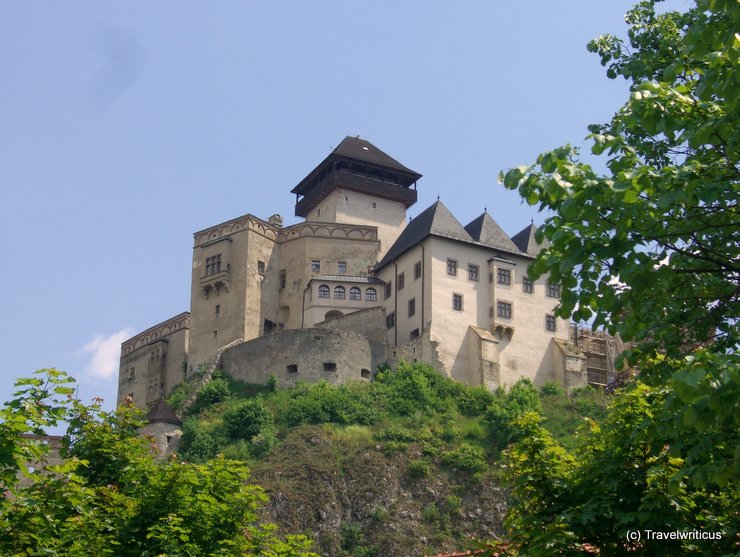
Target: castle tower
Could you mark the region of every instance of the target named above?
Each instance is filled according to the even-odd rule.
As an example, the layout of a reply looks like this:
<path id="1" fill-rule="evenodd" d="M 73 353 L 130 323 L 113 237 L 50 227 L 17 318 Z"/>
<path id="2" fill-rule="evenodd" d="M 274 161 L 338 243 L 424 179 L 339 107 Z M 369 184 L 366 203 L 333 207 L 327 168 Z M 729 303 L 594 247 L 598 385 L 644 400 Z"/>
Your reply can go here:
<path id="1" fill-rule="evenodd" d="M 347 136 L 331 154 L 302 180 L 292 191 L 296 196 L 295 216 L 305 217 L 306 221 L 354 224 L 374 226 L 378 227 L 378 260 L 382 257 L 401 233 L 406 223 L 406 209 L 417 201 L 416 183 L 421 175 L 403 165 L 367 141 L 359 138 Z"/>

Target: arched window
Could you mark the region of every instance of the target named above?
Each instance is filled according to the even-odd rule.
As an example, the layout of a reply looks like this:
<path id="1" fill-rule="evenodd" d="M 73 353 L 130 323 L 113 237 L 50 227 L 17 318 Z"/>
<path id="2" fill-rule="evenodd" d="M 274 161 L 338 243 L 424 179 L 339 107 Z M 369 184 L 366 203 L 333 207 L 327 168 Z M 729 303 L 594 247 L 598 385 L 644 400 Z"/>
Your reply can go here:
<path id="1" fill-rule="evenodd" d="M 368 301 L 377 301 L 377 293 L 375 289 L 373 288 L 367 288 L 365 292 L 365 300 Z"/>
<path id="2" fill-rule="evenodd" d="M 350 290 L 349 297 L 350 300 L 361 300 L 362 298 L 360 289 L 356 287 L 352 287 Z"/>
<path id="3" fill-rule="evenodd" d="M 318 297 L 321 298 L 330 298 L 330 288 L 326 285 L 320 285 L 318 291 Z"/>
<path id="4" fill-rule="evenodd" d="M 334 298 L 337 299 L 345 299 L 346 297 L 346 292 L 344 287 L 342 286 L 336 286 L 334 290 Z"/>

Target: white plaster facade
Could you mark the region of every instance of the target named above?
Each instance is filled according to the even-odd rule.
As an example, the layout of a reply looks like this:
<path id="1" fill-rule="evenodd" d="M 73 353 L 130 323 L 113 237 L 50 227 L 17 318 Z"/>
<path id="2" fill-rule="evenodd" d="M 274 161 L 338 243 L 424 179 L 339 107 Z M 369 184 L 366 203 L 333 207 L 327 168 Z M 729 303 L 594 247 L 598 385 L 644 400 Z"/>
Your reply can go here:
<path id="1" fill-rule="evenodd" d="M 416 182 L 420 176 L 362 139 L 348 137 L 292 191 L 297 194 L 296 213 L 306 221 L 285 228 L 278 214 L 266 220 L 248 214 L 194 233 L 190 310 L 142 333 L 123 343 L 119 382 L 119 403 L 130 395 L 137 405 L 151 407 L 176 384 L 226 346 L 294 329 L 308 329 L 367 309 L 360 319 L 348 319 L 334 328 L 354 330 L 361 336 L 374 330 L 372 342 L 378 342 L 378 331 L 385 331 L 386 361 L 393 363 L 401 358 L 428 362 L 445 375 L 469 384 L 510 385 L 523 375 L 536 381 L 563 380 L 567 367 L 571 383 L 578 383 L 578 366 L 570 361 L 566 367 L 562 350 L 557 349 L 552 339 L 568 339 L 568 323 L 552 316 L 558 299 L 547 295 L 547 283 L 541 279 L 525 289 L 526 269 L 537 249 L 533 242 L 534 227 L 528 227 L 511 240 L 486 213 L 463 227 L 439 201 L 408 223 L 405 210 L 416 201 Z M 290 354 L 292 344 L 275 339 L 269 347 L 286 351 L 284 361 L 300 359 L 301 354 Z M 240 375 L 244 375 L 244 358 L 224 357 L 224 361 L 240 361 Z M 500 303 L 509 304 L 511 316 L 498 310 Z M 500 270 L 508 271 L 508 283 L 498 280 Z M 157 351 L 167 353 L 166 360 L 156 361 Z M 255 379 L 270 374 L 265 370 L 255 371 Z M 239 354 L 256 354 L 246 346 Z M 317 362 L 324 356 L 312 353 Z"/>

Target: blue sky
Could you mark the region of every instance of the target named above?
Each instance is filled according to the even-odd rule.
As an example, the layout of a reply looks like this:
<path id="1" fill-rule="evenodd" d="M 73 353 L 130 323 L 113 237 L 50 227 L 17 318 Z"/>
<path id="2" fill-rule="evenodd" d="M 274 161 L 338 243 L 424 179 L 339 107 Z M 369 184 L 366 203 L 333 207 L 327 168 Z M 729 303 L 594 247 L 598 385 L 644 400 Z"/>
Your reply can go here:
<path id="1" fill-rule="evenodd" d="M 117 360 L 122 339 L 189 308 L 192 232 L 248 212 L 265 219 L 277 211 L 294 223 L 292 187 L 347 135 L 359 135 L 425 176 L 419 181 L 419 201 L 409 212 L 416 215 L 439 197 L 464 224 L 487 209 L 510 235 L 543 217 L 497 183 L 498 170 L 534 161 L 538 153 L 565 143 L 583 145 L 587 124 L 606 121 L 627 96 L 625 83 L 607 80 L 596 56 L 585 51 L 587 41 L 604 32 L 625 35 L 624 13 L 633 3 L 619 0 L 421 2 L 322 2 L 172 1 L 18 2 L 0 2 L 0 329 L 0 401 L 9 399 L 14 380 L 44 366 L 65 369 L 78 379 L 83 400 L 102 395 L 110 409 L 115 399 Z"/>

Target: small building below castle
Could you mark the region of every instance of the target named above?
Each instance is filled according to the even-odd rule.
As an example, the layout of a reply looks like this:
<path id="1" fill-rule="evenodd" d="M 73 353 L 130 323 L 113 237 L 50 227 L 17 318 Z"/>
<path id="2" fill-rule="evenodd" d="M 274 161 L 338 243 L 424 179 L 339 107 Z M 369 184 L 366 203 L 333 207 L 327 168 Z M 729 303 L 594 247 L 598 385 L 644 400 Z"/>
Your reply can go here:
<path id="1" fill-rule="evenodd" d="M 291 191 L 296 195 L 295 214 L 305 221 L 286 227 L 278 214 L 264 219 L 248 213 L 194 233 L 190 309 L 136 335 L 122 344 L 118 397 L 119 404 L 129 396 L 140 407 L 151 409 L 177 385 L 202 366 L 220 366 L 233 377 L 251 383 L 262 383 L 274 372 L 286 386 L 299 380 L 341 382 L 352 380 L 369 381 L 378 365 L 403 360 L 426 362 L 445 375 L 465 383 L 495 389 L 527 376 L 537 384 L 558 380 L 567 390 L 587 384 L 583 354 L 568 342 L 569 323 L 553 314 L 560 297 L 560 285 L 527 278 L 527 268 L 541 247 L 535 241 L 536 228 L 532 223 L 510 238 L 486 211 L 464 225 L 438 200 L 409 222 L 407 211 L 417 200 L 417 184 L 422 176 L 360 137 L 347 137 Z"/>

